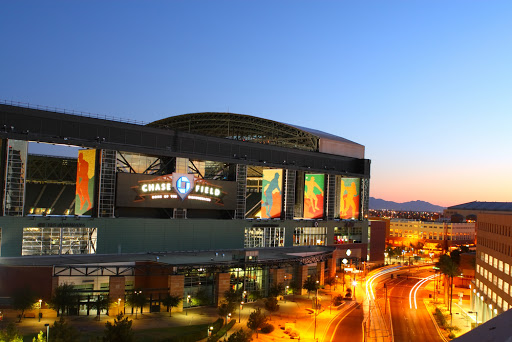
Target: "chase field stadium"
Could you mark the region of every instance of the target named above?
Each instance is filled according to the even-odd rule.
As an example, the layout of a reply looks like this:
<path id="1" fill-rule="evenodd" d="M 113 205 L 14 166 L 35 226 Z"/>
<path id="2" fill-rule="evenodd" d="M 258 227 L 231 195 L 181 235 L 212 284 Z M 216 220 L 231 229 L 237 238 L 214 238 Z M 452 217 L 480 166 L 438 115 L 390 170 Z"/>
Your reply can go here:
<path id="1" fill-rule="evenodd" d="M 20 286 L 32 286 L 46 302 L 57 285 L 71 283 L 80 295 L 76 313 L 89 312 L 89 302 L 99 295 L 109 295 L 125 308 L 126 295 L 136 290 L 142 291 L 149 301 L 149 310 L 159 311 L 162 297 L 169 293 L 182 295 L 184 299 L 178 311 L 191 306 L 217 305 L 228 288 L 241 289 L 254 296 L 267 294 L 272 284 L 290 285 L 295 281 L 302 283 L 310 275 L 324 283 L 324 277 L 333 276 L 343 265 L 357 267 L 372 259 L 367 218 L 369 194 L 370 161 L 364 158 L 364 146 L 324 132 L 243 114 L 206 112 L 173 116 L 147 124 L 65 111 L 4 102 L 0 107 L 0 169 L 1 177 L 0 256 L 0 297 L 8 297 Z M 59 157 L 29 153 L 34 144 L 74 146 L 76 157 Z"/>

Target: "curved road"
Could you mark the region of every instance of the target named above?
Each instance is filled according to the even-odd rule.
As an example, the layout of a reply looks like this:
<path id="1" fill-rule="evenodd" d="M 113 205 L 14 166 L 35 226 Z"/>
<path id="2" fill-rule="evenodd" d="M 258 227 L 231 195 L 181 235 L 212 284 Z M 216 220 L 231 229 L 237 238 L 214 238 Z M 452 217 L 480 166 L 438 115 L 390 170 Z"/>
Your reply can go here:
<path id="1" fill-rule="evenodd" d="M 410 308 L 409 295 L 413 287 L 417 283 L 424 277 L 431 275 L 431 272 L 423 271 L 419 271 L 415 273 L 412 273 L 412 277 L 407 277 L 403 275 L 392 280 L 391 279 L 386 281 L 388 289 L 388 299 L 390 303 L 394 336 L 394 341 L 407 342 L 434 342 L 443 341 L 439 335 L 435 326 L 423 302 L 423 298 L 428 297 L 428 292 L 424 290 L 424 285 L 418 290 L 417 301 L 417 305 L 418 309 Z"/>

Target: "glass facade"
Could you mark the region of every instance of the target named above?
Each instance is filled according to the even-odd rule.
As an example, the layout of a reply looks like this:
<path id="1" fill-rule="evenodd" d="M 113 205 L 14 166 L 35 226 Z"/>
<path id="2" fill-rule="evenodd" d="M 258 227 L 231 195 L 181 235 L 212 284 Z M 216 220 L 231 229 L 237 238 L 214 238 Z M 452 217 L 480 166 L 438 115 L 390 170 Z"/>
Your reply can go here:
<path id="1" fill-rule="evenodd" d="M 356 227 L 352 225 L 347 225 L 343 227 L 334 227 L 334 244 L 353 243 L 362 243 L 362 227 Z"/>
<path id="2" fill-rule="evenodd" d="M 245 232 L 244 247 L 247 248 L 272 247 L 283 247 L 284 245 L 285 227 L 251 227 L 249 228 L 245 228 Z"/>
<path id="3" fill-rule="evenodd" d="M 72 254 L 96 254 L 97 233 L 96 228 L 37 228 L 29 227 L 23 229 L 22 255 L 49 255 Z"/>
<path id="4" fill-rule="evenodd" d="M 230 270 L 231 276 L 230 282 L 235 290 L 241 289 L 246 292 L 246 298 L 243 298 L 245 302 L 254 300 L 263 296 L 264 297 L 268 294 L 269 282 L 270 281 L 268 268 L 257 266 L 251 267 L 247 266 L 245 269 L 239 268 L 234 268 Z"/>
<path id="5" fill-rule="evenodd" d="M 215 288 L 214 283 L 214 277 L 213 273 L 208 273 L 201 269 L 195 269 L 185 274 L 184 281 L 184 293 L 183 302 L 184 308 L 190 307 L 211 305 L 214 304 L 215 299 L 214 292 Z"/>
<path id="6" fill-rule="evenodd" d="M 299 227 L 295 228 L 293 238 L 293 246 L 321 245 L 326 245 L 327 227 Z"/>

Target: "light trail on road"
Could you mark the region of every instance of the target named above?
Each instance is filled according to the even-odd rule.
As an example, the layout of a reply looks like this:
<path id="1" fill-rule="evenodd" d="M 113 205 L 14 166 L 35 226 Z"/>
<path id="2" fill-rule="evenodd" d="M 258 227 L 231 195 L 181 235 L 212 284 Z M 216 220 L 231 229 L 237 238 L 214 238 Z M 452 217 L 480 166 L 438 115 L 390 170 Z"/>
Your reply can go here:
<path id="1" fill-rule="evenodd" d="M 412 305 L 414 301 L 414 308 L 417 309 L 417 303 L 416 299 L 418 290 L 422 285 L 438 276 L 438 274 L 435 274 L 424 278 L 414 285 L 411 290 L 409 294 L 409 299 L 410 309 L 412 309 Z"/>
<path id="2" fill-rule="evenodd" d="M 373 289 L 373 283 L 375 279 L 379 277 L 395 271 L 401 267 L 402 266 L 394 266 L 383 270 L 381 270 L 374 274 L 369 277 L 366 282 L 366 294 L 367 298 L 371 300 L 375 300 L 375 295 Z"/>

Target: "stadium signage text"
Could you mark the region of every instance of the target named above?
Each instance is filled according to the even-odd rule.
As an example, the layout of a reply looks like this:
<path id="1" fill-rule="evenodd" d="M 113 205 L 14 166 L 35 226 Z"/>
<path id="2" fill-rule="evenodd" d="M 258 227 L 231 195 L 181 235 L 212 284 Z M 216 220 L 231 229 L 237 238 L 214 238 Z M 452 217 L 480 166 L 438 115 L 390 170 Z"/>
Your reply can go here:
<path id="1" fill-rule="evenodd" d="M 203 179 L 197 178 L 190 174 L 172 173 L 174 174 L 157 177 L 151 180 L 140 180 L 138 185 L 134 189 L 137 194 L 136 201 L 143 201 L 147 199 L 175 199 L 180 198 L 182 201 L 186 199 L 207 202 L 211 202 L 222 205 L 223 203 L 222 199 L 225 194 L 220 186 L 212 184 Z"/>

